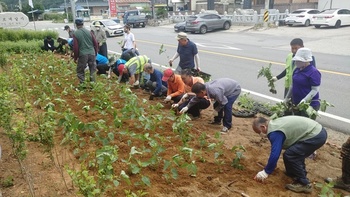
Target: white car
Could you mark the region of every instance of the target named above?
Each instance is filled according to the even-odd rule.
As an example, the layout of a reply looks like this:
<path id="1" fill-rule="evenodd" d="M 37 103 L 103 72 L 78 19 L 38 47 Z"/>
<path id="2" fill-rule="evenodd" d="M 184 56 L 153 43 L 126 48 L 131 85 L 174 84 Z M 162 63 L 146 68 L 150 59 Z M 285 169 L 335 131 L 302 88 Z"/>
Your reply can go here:
<path id="1" fill-rule="evenodd" d="M 95 30 L 95 24 L 99 22 L 103 25 L 102 26 L 101 28 L 106 32 L 106 36 L 108 37 L 115 36 L 120 36 L 124 35 L 124 27 L 120 24 L 116 23 L 114 20 L 108 19 L 105 19 L 101 20 L 93 21 L 90 26 L 91 31 L 92 30 Z"/>
<path id="2" fill-rule="evenodd" d="M 311 24 L 315 26 L 315 28 L 319 28 L 322 26 L 335 26 L 333 27 L 338 28 L 341 26 L 346 25 L 350 25 L 350 10 L 348 9 L 328 9 L 323 11 L 318 14 L 313 16 L 313 18 L 311 22 Z"/>
<path id="3" fill-rule="evenodd" d="M 315 9 L 299 9 L 289 14 L 288 15 L 285 19 L 285 24 L 289 26 L 298 25 L 300 25 L 309 26 L 311 21 L 314 14 L 317 14 L 321 12 Z"/>

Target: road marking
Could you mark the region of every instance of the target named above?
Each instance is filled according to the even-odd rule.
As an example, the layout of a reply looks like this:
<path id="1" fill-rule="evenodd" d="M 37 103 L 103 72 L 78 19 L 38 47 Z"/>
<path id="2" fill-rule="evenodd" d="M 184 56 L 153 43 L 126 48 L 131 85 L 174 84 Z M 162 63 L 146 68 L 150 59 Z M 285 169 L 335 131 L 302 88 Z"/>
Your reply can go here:
<path id="1" fill-rule="evenodd" d="M 269 96 L 259 93 L 250 90 L 244 89 L 242 87 L 242 91 L 247 92 L 253 95 L 270 100 L 277 102 L 282 102 L 283 100 Z M 333 119 L 350 124 L 350 119 L 349 119 L 335 115 L 319 111 L 321 112 L 318 112 L 320 115 Z M 151 64 L 165 69 L 169 68 L 168 66 L 164 66 L 156 63 L 155 62 L 151 62 L 153 63 Z M 108 52 L 119 55 L 122 55 L 118 52 L 110 51 L 110 49 Z M 172 68 L 170 69 L 174 70 L 176 69 Z"/>
<path id="2" fill-rule="evenodd" d="M 194 43 L 198 46 L 206 48 L 222 49 L 233 50 L 243 50 L 241 49 L 225 45 L 213 45 L 209 43 Z"/>
<path id="3" fill-rule="evenodd" d="M 211 54 L 228 57 L 234 58 L 241 59 L 258 62 L 267 63 L 267 64 L 271 63 L 277 65 L 285 66 L 285 63 L 283 63 L 271 61 L 248 57 L 235 55 L 227 54 L 216 52 L 205 50 L 197 50 L 200 52 Z M 320 72 L 332 74 L 346 76 L 350 77 L 350 73 L 345 73 L 334 71 L 319 69 L 318 69 Z M 138 42 L 139 42 L 156 45 L 161 45 L 174 48 L 177 48 L 177 46 L 173 45 L 165 44 L 156 42 L 152 42 L 143 40 L 138 40 Z"/>

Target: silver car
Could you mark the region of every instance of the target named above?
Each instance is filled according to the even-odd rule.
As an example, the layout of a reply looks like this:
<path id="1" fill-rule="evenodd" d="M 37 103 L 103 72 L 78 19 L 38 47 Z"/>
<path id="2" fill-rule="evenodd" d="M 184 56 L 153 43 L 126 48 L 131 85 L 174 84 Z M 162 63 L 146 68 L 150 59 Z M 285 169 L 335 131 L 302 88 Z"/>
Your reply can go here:
<path id="1" fill-rule="evenodd" d="M 198 33 L 204 34 L 208 31 L 210 31 L 218 29 L 222 29 L 226 30 L 230 29 L 231 24 L 231 20 L 220 16 L 216 14 L 204 13 L 205 14 L 200 14 L 188 17 L 185 27 L 186 31 L 193 33 L 200 32 Z"/>
<path id="2" fill-rule="evenodd" d="M 101 19 L 103 20 L 94 21 L 91 23 L 90 28 L 91 30 L 95 30 L 95 23 L 100 22 L 98 23 L 102 24 L 102 29 L 106 32 L 106 36 L 108 37 L 115 36 L 120 36 L 124 35 L 124 27 L 120 24 L 119 24 L 114 21 L 110 19 Z"/>

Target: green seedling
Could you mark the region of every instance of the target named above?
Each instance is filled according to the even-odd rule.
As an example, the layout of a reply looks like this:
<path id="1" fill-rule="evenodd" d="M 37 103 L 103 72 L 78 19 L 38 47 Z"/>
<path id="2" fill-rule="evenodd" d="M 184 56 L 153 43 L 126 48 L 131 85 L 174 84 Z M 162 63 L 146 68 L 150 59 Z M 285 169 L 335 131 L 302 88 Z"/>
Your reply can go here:
<path id="1" fill-rule="evenodd" d="M 244 158 L 244 157 L 243 153 L 247 151 L 246 150 L 243 145 L 239 145 L 241 146 L 233 146 L 231 150 L 233 152 L 235 152 L 235 157 L 232 162 L 231 165 L 233 167 L 237 169 L 243 170 L 244 168 L 244 166 L 240 163 L 242 158 Z"/>
<path id="2" fill-rule="evenodd" d="M 268 87 L 270 87 L 270 90 L 269 91 L 274 94 L 278 93 L 277 92 L 275 87 L 274 82 L 272 78 L 273 78 L 273 76 L 271 72 L 271 68 L 272 64 L 270 63 L 268 67 L 263 67 L 258 71 L 258 75 L 257 78 L 261 77 L 262 76 L 266 77 L 268 81 Z"/>

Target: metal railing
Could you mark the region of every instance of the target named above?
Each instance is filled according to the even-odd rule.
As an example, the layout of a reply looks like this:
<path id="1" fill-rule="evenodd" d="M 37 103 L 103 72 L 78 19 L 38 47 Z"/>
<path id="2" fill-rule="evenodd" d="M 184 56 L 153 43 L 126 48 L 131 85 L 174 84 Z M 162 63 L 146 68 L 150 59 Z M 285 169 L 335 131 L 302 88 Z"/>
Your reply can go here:
<path id="1" fill-rule="evenodd" d="M 255 10 L 253 14 L 239 14 L 238 15 L 236 11 L 231 15 L 225 14 L 220 16 L 223 17 L 231 19 L 233 25 L 234 24 L 259 24 L 263 23 L 263 14 L 258 14 Z M 268 22 L 271 23 L 275 23 L 282 20 L 288 16 L 289 12 L 287 9 L 284 13 L 279 13 L 278 9 L 273 13 L 269 14 L 269 18 Z M 170 14 L 169 19 L 171 19 L 173 23 L 177 23 L 179 22 L 186 21 L 187 18 L 195 14 L 193 13 L 192 12 L 190 16 L 188 13 L 183 14 L 185 15 L 179 14 L 181 15 L 171 15 Z"/>

